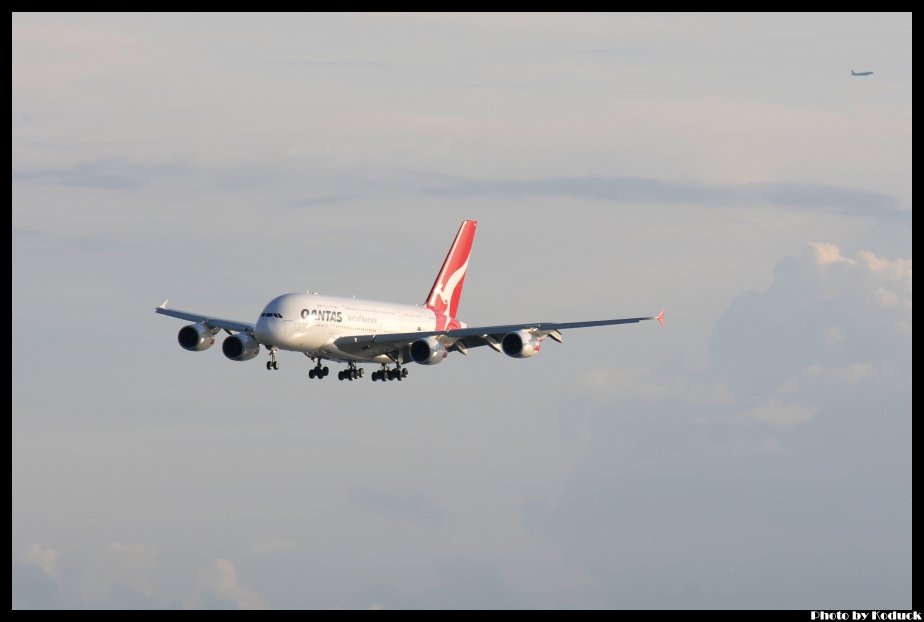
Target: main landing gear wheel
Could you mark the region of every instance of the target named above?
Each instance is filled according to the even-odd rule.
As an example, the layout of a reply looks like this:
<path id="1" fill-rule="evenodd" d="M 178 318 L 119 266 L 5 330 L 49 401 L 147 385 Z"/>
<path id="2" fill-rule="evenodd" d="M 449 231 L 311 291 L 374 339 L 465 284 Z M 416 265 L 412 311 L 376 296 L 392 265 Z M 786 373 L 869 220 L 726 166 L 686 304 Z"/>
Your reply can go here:
<path id="1" fill-rule="evenodd" d="M 266 370 L 279 370 L 279 365 L 276 356 L 278 349 L 274 346 L 269 349 L 270 360 L 266 364 Z"/>
<path id="2" fill-rule="evenodd" d="M 314 379 L 322 379 L 329 374 L 329 368 L 325 366 L 323 368 L 321 365 L 321 360 L 322 359 L 318 358 L 315 367 L 309 370 L 309 378 Z"/>
<path id="3" fill-rule="evenodd" d="M 406 368 L 400 367 L 394 369 L 390 369 L 386 366 L 384 364 L 382 369 L 373 373 L 371 377 L 373 381 L 386 381 L 396 380 L 400 381 L 407 377 L 409 372 Z"/>
<path id="4" fill-rule="evenodd" d="M 349 363 L 349 368 L 345 370 L 338 372 L 338 379 L 342 381 L 344 380 L 348 380 L 352 381 L 356 379 L 362 378 L 364 375 L 364 369 L 355 367 L 357 366 L 353 363 Z"/>

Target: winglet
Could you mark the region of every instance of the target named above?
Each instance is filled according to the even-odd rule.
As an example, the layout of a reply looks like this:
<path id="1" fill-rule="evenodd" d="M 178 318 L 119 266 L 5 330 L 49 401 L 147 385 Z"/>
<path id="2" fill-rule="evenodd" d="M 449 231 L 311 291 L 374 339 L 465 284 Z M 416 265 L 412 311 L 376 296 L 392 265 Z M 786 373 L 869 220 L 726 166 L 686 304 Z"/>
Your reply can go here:
<path id="1" fill-rule="evenodd" d="M 168 300 L 170 299 L 165 299 L 161 305 L 159 305 L 159 308 L 166 308 L 168 303 Z"/>
<path id="2" fill-rule="evenodd" d="M 659 323 L 662 326 L 664 326 L 664 310 L 661 310 L 660 312 L 655 318 Z"/>

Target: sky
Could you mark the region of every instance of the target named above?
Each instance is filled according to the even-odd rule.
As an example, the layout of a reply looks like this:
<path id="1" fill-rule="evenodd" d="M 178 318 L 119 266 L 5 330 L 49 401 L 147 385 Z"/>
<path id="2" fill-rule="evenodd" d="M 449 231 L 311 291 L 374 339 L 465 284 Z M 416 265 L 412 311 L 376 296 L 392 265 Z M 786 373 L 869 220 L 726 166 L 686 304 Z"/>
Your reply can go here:
<path id="1" fill-rule="evenodd" d="M 912 19 L 910 14 L 738 15 L 588 14 L 12 15 L 12 608 L 912 608 L 912 491 Z M 279 372 L 267 373 L 263 359 L 229 362 L 218 349 L 187 353 L 175 343 L 182 322 L 152 312 L 167 297 L 176 308 L 250 322 L 279 293 L 300 290 L 409 303 L 422 303 L 461 219 L 480 221 L 459 314 L 469 325 L 667 315 L 663 329 L 654 323 L 570 331 L 530 360 L 515 360 L 481 347 L 432 367 L 412 366 L 406 383 L 309 381 L 309 359 L 282 352 Z"/>

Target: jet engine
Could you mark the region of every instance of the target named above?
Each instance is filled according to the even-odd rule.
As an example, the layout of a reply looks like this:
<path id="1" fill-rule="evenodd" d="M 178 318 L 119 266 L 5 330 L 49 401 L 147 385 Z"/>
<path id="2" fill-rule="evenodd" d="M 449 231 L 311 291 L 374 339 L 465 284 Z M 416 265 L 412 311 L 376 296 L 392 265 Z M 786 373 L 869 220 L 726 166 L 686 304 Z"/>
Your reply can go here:
<path id="1" fill-rule="evenodd" d="M 538 354 L 540 349 L 540 340 L 527 331 L 523 330 L 511 332 L 503 337 L 501 344 L 503 352 L 511 357 L 518 358 L 527 358 Z"/>
<path id="2" fill-rule="evenodd" d="M 215 343 L 214 335 L 211 329 L 204 324 L 198 323 L 196 324 L 188 325 L 180 329 L 177 339 L 180 346 L 186 350 L 191 351 L 203 351 L 211 347 Z"/>
<path id="3" fill-rule="evenodd" d="M 410 358 L 416 363 L 424 365 L 434 365 L 440 363 L 448 356 L 447 348 L 434 337 L 428 337 L 416 340 L 409 347 Z"/>
<path id="4" fill-rule="evenodd" d="M 222 350 L 225 356 L 234 361 L 244 361 L 252 359 L 258 355 L 260 350 L 259 343 L 252 337 L 245 333 L 238 333 L 230 336 L 225 339 L 222 344 Z"/>

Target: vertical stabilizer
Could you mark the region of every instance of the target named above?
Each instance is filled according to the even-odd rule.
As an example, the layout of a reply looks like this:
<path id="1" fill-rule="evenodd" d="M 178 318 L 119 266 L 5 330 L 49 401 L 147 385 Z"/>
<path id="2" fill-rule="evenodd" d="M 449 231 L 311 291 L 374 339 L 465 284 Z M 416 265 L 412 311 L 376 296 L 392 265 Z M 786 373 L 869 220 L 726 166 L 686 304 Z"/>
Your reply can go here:
<path id="1" fill-rule="evenodd" d="M 475 220 L 465 220 L 461 225 L 434 283 L 426 302 L 427 306 L 438 314 L 452 318 L 456 317 L 477 224 Z"/>

